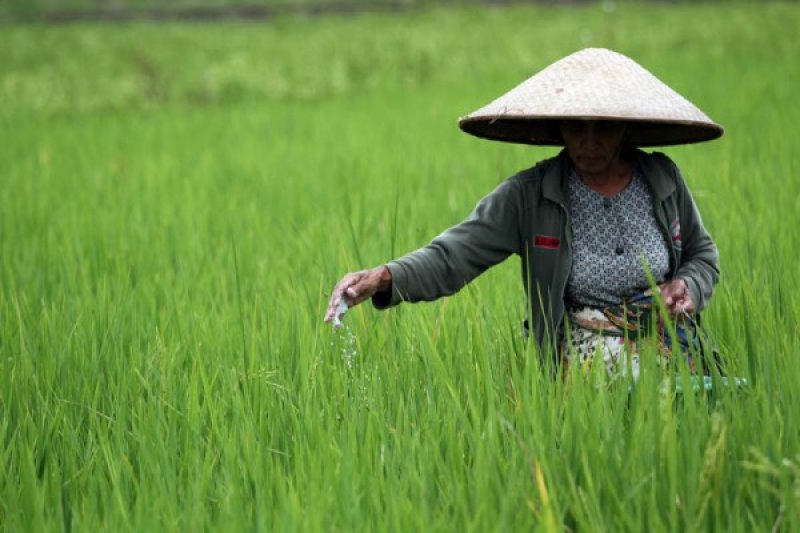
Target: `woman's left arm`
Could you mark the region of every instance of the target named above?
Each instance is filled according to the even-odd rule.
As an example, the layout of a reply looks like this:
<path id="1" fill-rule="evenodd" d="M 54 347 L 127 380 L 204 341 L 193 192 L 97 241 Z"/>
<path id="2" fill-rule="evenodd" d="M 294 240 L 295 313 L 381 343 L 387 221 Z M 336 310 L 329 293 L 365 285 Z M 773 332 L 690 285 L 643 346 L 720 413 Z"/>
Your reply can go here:
<path id="1" fill-rule="evenodd" d="M 684 280 L 696 311 L 700 311 L 708 304 L 720 274 L 719 267 L 719 254 L 715 244 L 703 223 L 700 214 L 689 190 L 676 166 L 678 194 L 678 204 L 680 223 L 680 238 L 682 246 L 678 267 L 674 277 Z"/>

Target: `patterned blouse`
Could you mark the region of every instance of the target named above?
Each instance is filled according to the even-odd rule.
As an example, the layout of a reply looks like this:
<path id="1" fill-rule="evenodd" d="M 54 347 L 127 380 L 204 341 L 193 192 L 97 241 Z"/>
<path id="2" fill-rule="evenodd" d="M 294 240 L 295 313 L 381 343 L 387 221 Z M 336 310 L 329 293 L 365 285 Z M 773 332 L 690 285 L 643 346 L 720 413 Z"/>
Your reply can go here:
<path id="1" fill-rule="evenodd" d="M 658 283 L 665 281 L 669 271 L 669 253 L 665 239 L 657 224 L 654 214 L 650 191 L 636 168 L 631 182 L 624 190 L 612 197 L 606 197 L 588 187 L 573 170 L 568 181 L 569 210 L 573 229 L 573 261 L 566 291 L 567 301 L 570 306 L 585 305 L 599 307 L 618 304 L 639 290 L 646 289 L 649 285 L 643 264 L 647 265 Z"/>

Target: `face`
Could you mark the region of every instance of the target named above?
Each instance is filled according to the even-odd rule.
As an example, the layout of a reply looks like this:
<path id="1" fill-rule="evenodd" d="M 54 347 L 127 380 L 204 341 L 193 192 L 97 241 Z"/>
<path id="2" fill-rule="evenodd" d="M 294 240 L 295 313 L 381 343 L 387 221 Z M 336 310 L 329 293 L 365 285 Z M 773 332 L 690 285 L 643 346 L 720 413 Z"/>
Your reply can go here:
<path id="1" fill-rule="evenodd" d="M 626 129 L 625 123 L 617 121 L 595 120 L 569 120 L 560 122 L 560 131 L 568 153 L 578 173 L 593 174 L 601 173 L 611 169 L 618 159 Z"/>

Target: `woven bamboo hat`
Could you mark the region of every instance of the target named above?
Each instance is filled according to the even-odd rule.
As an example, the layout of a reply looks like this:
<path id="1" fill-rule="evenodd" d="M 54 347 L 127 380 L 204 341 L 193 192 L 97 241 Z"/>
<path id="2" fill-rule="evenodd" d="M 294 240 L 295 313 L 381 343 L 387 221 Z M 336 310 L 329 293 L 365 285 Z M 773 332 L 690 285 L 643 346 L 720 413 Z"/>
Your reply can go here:
<path id="1" fill-rule="evenodd" d="M 723 128 L 691 103 L 630 58 L 610 50 L 589 48 L 577 52 L 557 61 L 491 103 L 459 120 L 459 127 L 466 132 L 485 139 L 537 145 L 563 145 L 558 126 L 560 120 L 621 120 L 629 123 L 628 141 L 635 146 L 660 146 L 693 143 L 715 139 L 723 135 Z"/>

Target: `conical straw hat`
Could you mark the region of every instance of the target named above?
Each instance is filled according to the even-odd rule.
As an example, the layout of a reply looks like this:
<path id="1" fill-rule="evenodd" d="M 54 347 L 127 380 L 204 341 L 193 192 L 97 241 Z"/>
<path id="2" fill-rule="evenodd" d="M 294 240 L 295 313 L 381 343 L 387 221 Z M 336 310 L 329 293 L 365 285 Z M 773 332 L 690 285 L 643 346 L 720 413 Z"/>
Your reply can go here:
<path id="1" fill-rule="evenodd" d="M 711 140 L 722 136 L 723 129 L 695 106 L 630 58 L 610 50 L 589 48 L 579 51 L 554 63 L 486 106 L 460 119 L 459 126 L 463 131 L 482 138 L 510 142 L 538 145 L 563 145 L 557 121 L 568 119 L 589 119 L 622 120 L 630 123 L 628 141 L 635 146 L 659 146 L 691 143 Z"/>

